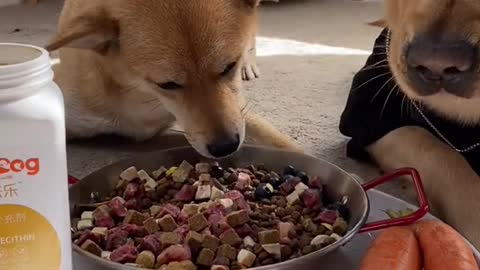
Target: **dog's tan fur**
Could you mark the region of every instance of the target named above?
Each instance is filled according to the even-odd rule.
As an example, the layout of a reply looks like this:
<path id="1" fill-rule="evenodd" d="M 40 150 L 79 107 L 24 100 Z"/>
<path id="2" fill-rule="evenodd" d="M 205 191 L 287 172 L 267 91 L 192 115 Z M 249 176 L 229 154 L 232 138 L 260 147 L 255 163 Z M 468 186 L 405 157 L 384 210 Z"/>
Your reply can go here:
<path id="1" fill-rule="evenodd" d="M 254 140 L 260 143 L 299 151 L 298 147 L 264 120 L 248 112 L 247 103 L 242 93 L 242 73 L 250 64 L 252 42 L 256 29 L 256 8 L 259 0 L 166 0 L 162 1 L 146 0 L 67 0 L 62 11 L 56 36 L 47 47 L 50 51 L 60 49 L 60 64 L 55 67 L 55 80 L 63 91 L 66 100 L 67 120 L 67 132 L 70 137 L 89 137 L 102 133 L 114 133 L 141 140 L 147 139 L 167 129 L 176 121 L 184 131 L 189 142 L 203 155 L 211 156 L 205 147 L 219 138 L 231 136 L 237 133 L 243 142 L 246 128 L 248 133 L 254 135 Z M 162 90 L 158 85 L 168 82 L 175 82 L 183 86 L 181 90 Z M 224 76 L 220 75 L 229 64 L 237 61 L 233 70 Z"/>
<path id="2" fill-rule="evenodd" d="M 480 179 L 461 154 L 458 153 L 424 129 L 417 127 L 404 127 L 390 133 L 368 148 L 369 152 L 383 169 L 387 170 L 405 167 L 414 167 L 418 169 L 423 179 L 426 190 L 433 207 L 434 212 L 457 229 L 471 241 L 476 247 L 480 249 L 480 218 L 477 214 L 480 210 Z M 420 101 L 424 105 L 446 117 L 467 125 L 480 123 L 480 82 L 476 83 L 476 92 L 473 98 L 467 99 L 455 97 L 444 93 L 436 94 L 432 96 L 420 97 L 405 75 L 406 66 L 403 47 L 416 35 L 435 28 L 447 37 L 470 39 L 473 44 L 478 43 L 480 39 L 480 24 L 478 20 L 480 13 L 480 2 L 475 0 L 387 0 L 385 4 L 386 9 L 384 22 L 392 31 L 389 58 L 389 64 L 400 87 L 411 99 Z M 383 20 L 379 20 L 374 24 L 381 25 Z"/>

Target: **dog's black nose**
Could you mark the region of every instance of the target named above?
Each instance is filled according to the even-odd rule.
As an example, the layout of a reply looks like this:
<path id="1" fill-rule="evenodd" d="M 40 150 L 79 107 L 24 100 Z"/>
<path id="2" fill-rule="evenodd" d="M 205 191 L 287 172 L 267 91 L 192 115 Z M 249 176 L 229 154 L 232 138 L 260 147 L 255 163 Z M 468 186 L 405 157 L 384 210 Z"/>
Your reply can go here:
<path id="1" fill-rule="evenodd" d="M 465 41 L 448 42 L 433 38 L 425 37 L 420 37 L 413 40 L 406 49 L 407 73 L 418 93 L 422 95 L 430 95 L 436 93 L 442 89 L 452 94 L 459 96 L 468 96 L 473 92 L 472 85 L 475 80 L 475 73 L 477 62 L 477 47 Z"/>
<path id="2" fill-rule="evenodd" d="M 238 134 L 236 134 L 236 135 L 232 137 L 228 137 L 217 139 L 214 143 L 210 144 L 207 145 L 207 149 L 212 156 L 219 158 L 227 156 L 235 152 L 239 149 L 240 143 L 240 138 Z"/>

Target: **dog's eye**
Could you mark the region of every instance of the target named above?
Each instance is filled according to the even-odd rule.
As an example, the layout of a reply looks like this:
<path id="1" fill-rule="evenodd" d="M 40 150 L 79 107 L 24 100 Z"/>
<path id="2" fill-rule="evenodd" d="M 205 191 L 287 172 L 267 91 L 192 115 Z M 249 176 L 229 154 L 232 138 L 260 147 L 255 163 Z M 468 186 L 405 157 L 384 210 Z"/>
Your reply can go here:
<path id="1" fill-rule="evenodd" d="M 182 89 L 182 86 L 174 82 L 168 82 L 164 83 L 158 84 L 159 87 L 166 90 L 175 90 Z"/>
<path id="2" fill-rule="evenodd" d="M 233 62 L 231 63 L 230 63 L 220 75 L 223 76 L 227 75 L 228 74 L 234 69 L 237 64 L 237 62 Z"/>

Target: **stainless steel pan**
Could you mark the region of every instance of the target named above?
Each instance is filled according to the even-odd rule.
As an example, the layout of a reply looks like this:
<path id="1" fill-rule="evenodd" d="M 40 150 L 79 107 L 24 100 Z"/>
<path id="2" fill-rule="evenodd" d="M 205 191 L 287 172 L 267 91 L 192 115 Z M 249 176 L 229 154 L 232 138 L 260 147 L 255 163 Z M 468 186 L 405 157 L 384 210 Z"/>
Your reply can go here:
<path id="1" fill-rule="evenodd" d="M 341 246 L 346 244 L 358 233 L 382 229 L 393 226 L 410 224 L 421 218 L 428 212 L 429 207 L 418 172 L 409 168 L 399 170 L 368 183 L 362 185 L 352 176 L 340 168 L 326 161 L 310 156 L 273 149 L 255 146 L 244 146 L 234 155 L 220 162 L 223 167 L 240 167 L 255 164 L 264 163 L 270 170 L 281 171 L 288 164 L 305 171 L 310 175 L 318 176 L 324 181 L 329 195 L 339 200 L 346 195 L 348 199 L 347 206 L 352 214 L 349 223 L 349 231 L 342 239 L 331 245 L 305 256 L 281 263 L 255 268 L 259 270 L 265 270 L 294 269 L 335 250 Z M 98 192 L 100 196 L 107 196 L 114 188 L 118 180 L 119 175 L 126 167 L 133 166 L 150 171 L 157 169 L 161 166 L 171 166 L 179 163 L 184 160 L 194 163 L 204 159 L 193 149 L 189 147 L 181 147 L 144 154 L 135 159 L 121 161 L 106 167 L 84 178 L 70 188 L 70 203 L 72 216 L 79 217 L 76 204 L 88 203 L 92 192 Z M 406 217 L 366 224 L 370 207 L 366 191 L 388 181 L 394 180 L 400 176 L 409 176 L 413 180 L 417 193 L 418 202 L 420 206 L 416 212 Z M 92 255 L 75 246 L 73 251 L 105 269 L 118 270 L 137 270 L 139 269 L 107 261 Z"/>

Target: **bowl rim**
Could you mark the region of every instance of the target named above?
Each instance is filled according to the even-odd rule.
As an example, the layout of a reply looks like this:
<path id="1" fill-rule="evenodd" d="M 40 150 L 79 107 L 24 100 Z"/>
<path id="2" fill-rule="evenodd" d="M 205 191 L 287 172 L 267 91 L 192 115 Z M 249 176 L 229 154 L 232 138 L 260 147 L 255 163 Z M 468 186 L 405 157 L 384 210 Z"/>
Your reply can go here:
<path id="1" fill-rule="evenodd" d="M 358 179 L 337 165 L 323 159 L 307 154 L 293 152 L 277 148 L 248 144 L 244 144 L 241 149 L 248 148 L 253 151 L 257 150 L 268 151 L 274 153 L 281 153 L 301 156 L 313 159 L 317 162 L 322 162 L 348 177 L 353 183 L 363 190 L 362 194 L 366 203 L 361 218 L 341 239 L 330 245 L 306 255 L 296 258 L 274 264 L 256 267 L 248 268 L 254 270 L 266 270 L 278 268 L 283 268 L 289 265 L 306 261 L 321 257 L 335 250 L 351 241 L 366 223 L 370 213 L 370 201 L 366 191 L 364 191 L 361 184 Z M 111 261 L 105 259 L 94 255 L 82 249 L 77 245 L 72 243 L 72 248 L 77 254 L 92 260 L 93 263 L 102 266 L 120 270 L 149 270 L 149 269 L 132 266 Z M 133 162 L 138 159 L 139 156 L 160 155 L 172 152 L 190 150 L 195 151 L 193 147 L 189 146 L 180 146 L 170 148 L 147 152 L 142 153 L 133 157 L 119 160 L 111 164 L 94 171 L 81 179 L 80 182 L 93 176 L 103 170 L 106 170 L 111 167 L 115 167 L 118 163 Z M 69 193 L 75 190 L 76 185 L 69 187 Z"/>

